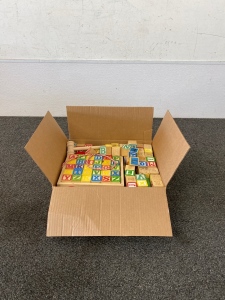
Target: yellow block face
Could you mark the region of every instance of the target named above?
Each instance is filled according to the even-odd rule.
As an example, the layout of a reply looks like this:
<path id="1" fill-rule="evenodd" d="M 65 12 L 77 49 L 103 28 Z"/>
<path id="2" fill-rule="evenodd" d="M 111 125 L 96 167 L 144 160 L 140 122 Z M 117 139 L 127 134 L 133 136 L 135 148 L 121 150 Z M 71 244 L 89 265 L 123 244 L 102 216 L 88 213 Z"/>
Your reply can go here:
<path id="1" fill-rule="evenodd" d="M 91 170 L 93 169 L 88 166 L 89 165 L 84 165 L 84 168 L 82 169 L 87 170 Z"/>
<path id="2" fill-rule="evenodd" d="M 68 164 L 76 164 L 76 159 L 70 159 L 72 160 L 68 160 L 67 163 Z"/>
<path id="3" fill-rule="evenodd" d="M 109 170 L 103 170 L 102 172 L 101 170 L 101 175 L 104 176 L 110 176 L 111 175 L 111 171 Z"/>
<path id="4" fill-rule="evenodd" d="M 82 175 L 81 180 L 81 182 L 90 182 L 91 180 L 91 176 L 87 175 Z"/>
<path id="5" fill-rule="evenodd" d="M 111 160 L 104 160 L 102 163 L 102 165 L 111 165 Z"/>
<path id="6" fill-rule="evenodd" d="M 148 187 L 147 181 L 145 180 L 138 180 L 137 183 L 138 187 Z"/>
<path id="7" fill-rule="evenodd" d="M 94 155 L 93 156 L 89 156 L 88 155 L 87 160 L 94 160 Z"/>
<path id="8" fill-rule="evenodd" d="M 84 169 L 82 175 L 87 176 L 91 176 L 92 174 L 92 169 L 88 168 L 90 169 Z"/>
<path id="9" fill-rule="evenodd" d="M 63 173 L 63 174 L 67 174 L 72 175 L 73 171 L 73 169 L 65 169 Z"/>

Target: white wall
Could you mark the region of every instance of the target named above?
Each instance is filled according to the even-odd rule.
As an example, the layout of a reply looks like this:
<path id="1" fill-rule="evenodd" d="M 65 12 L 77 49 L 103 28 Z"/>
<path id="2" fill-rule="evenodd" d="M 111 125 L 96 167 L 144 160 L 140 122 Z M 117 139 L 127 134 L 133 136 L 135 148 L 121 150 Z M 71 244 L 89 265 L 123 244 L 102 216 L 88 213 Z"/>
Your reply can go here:
<path id="1" fill-rule="evenodd" d="M 0 0 L 0 59 L 64 59 L 68 60 L 95 59 L 117 60 L 182 61 L 225 61 L 225 25 L 224 18 L 225 0 L 117 0 L 37 0 Z"/>
<path id="2" fill-rule="evenodd" d="M 118 63 L 88 62 L 84 63 L 72 62 L 0 62 L 0 116 L 43 116 L 49 109 L 54 116 L 66 116 L 65 105 L 100 105 L 123 106 L 155 106 L 155 117 L 162 117 L 168 108 L 174 117 L 225 118 L 225 64 L 156 63 Z"/>

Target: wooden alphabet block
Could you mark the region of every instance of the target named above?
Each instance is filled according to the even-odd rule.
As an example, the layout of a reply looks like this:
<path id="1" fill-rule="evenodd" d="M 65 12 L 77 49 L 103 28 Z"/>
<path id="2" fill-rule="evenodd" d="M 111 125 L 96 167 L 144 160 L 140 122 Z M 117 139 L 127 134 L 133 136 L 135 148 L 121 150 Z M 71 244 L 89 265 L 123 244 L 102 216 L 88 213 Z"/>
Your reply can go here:
<path id="1" fill-rule="evenodd" d="M 81 175 L 72 175 L 72 181 L 81 181 Z"/>
<path id="2" fill-rule="evenodd" d="M 135 175 L 135 171 L 133 170 L 125 170 L 125 176 L 134 176 Z"/>
<path id="3" fill-rule="evenodd" d="M 147 167 L 148 166 L 146 161 L 139 161 L 139 166 L 142 167 Z"/>
<path id="4" fill-rule="evenodd" d="M 127 188 L 128 187 L 136 187 L 137 185 L 135 176 L 126 176 L 125 178 Z"/>
<path id="5" fill-rule="evenodd" d="M 100 175 L 92 175 L 91 180 L 91 182 L 101 182 L 102 180 L 102 176 Z"/>
<path id="6" fill-rule="evenodd" d="M 66 167 L 64 168 L 69 169 L 74 169 L 75 168 L 75 164 L 66 164 Z"/>
<path id="7" fill-rule="evenodd" d="M 153 187 L 162 187 L 164 186 L 160 175 L 150 175 L 150 181 Z"/>
<path id="8" fill-rule="evenodd" d="M 130 162 L 129 160 L 130 164 L 131 165 L 138 166 L 139 164 L 139 158 L 137 157 L 130 157 Z"/>
<path id="9" fill-rule="evenodd" d="M 72 179 L 72 175 L 64 174 L 63 173 L 62 180 L 63 181 L 70 181 Z"/>
<path id="10" fill-rule="evenodd" d="M 73 169 L 65 169 L 63 173 L 64 174 L 70 174 L 70 176 L 73 172 Z"/>
<path id="11" fill-rule="evenodd" d="M 139 158 L 140 157 L 145 157 L 144 154 L 145 156 L 144 152 L 144 149 L 142 148 L 140 148 L 137 154 Z"/>
<path id="12" fill-rule="evenodd" d="M 109 170 L 102 170 L 101 173 L 102 176 L 110 176 L 111 175 L 111 171 Z"/>
<path id="13" fill-rule="evenodd" d="M 125 148 L 122 147 L 121 150 L 121 156 L 129 156 L 129 149 Z"/>
<path id="14" fill-rule="evenodd" d="M 159 171 L 157 167 L 148 167 L 149 173 L 150 174 L 159 174 Z"/>
<path id="15" fill-rule="evenodd" d="M 150 167 L 156 167 L 156 163 L 153 161 L 149 161 L 148 163 L 147 161 L 147 166 Z"/>
<path id="16" fill-rule="evenodd" d="M 111 181 L 114 182 L 118 182 L 118 184 L 121 180 L 121 177 L 119 176 L 111 176 Z"/>
<path id="17" fill-rule="evenodd" d="M 148 184 L 146 180 L 137 180 L 137 186 L 140 187 L 148 187 Z"/>
<path id="18" fill-rule="evenodd" d="M 126 165 L 125 168 L 125 170 L 131 170 L 135 171 L 135 166 L 130 165 Z"/>
<path id="19" fill-rule="evenodd" d="M 102 176 L 102 182 L 110 182 L 111 181 L 111 177 L 109 176 Z"/>
<path id="20" fill-rule="evenodd" d="M 112 156 L 120 156 L 120 147 L 118 146 L 113 146 L 112 149 Z"/>
<path id="21" fill-rule="evenodd" d="M 119 147 L 119 143 L 111 143 L 112 147 Z"/>
<path id="22" fill-rule="evenodd" d="M 136 174 L 135 177 L 136 177 L 136 181 L 139 181 L 146 180 L 146 178 L 144 174 Z"/>
<path id="23" fill-rule="evenodd" d="M 100 149 L 100 154 L 105 155 L 106 155 L 106 146 L 101 146 Z"/>
<path id="24" fill-rule="evenodd" d="M 155 158 L 151 156 L 146 156 L 146 161 L 149 162 L 155 162 Z"/>
<path id="25" fill-rule="evenodd" d="M 90 182 L 91 180 L 91 176 L 87 175 L 82 175 L 81 180 L 81 182 Z"/>
<path id="26" fill-rule="evenodd" d="M 137 145 L 137 141 L 133 140 L 129 140 L 128 142 L 129 146 L 131 144 Z"/>
<path id="27" fill-rule="evenodd" d="M 101 170 L 93 170 L 92 173 L 92 175 L 101 175 Z"/>

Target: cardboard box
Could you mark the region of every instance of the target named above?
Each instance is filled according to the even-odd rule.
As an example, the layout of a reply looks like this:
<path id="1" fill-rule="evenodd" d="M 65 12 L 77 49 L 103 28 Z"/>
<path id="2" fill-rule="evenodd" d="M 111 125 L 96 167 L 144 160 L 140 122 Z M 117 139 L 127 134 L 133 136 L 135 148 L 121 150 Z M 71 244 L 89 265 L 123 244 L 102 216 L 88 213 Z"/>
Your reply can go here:
<path id="1" fill-rule="evenodd" d="M 27 151 L 51 183 L 52 191 L 48 215 L 47 228 L 47 236 L 172 236 L 172 232 L 166 192 L 166 188 L 175 171 L 183 159 L 190 147 L 177 126 L 168 110 L 153 140 L 152 139 L 153 107 L 69 107 L 67 109 L 67 114 L 69 133 L 69 138 L 81 144 L 89 144 L 98 145 L 110 143 L 118 143 L 123 144 L 130 140 L 135 140 L 139 144 L 152 144 L 158 167 L 165 187 L 153 188 L 135 188 L 108 186 L 90 186 L 60 187 L 56 186 L 66 154 L 67 138 L 51 114 L 48 112 L 25 147 Z"/>

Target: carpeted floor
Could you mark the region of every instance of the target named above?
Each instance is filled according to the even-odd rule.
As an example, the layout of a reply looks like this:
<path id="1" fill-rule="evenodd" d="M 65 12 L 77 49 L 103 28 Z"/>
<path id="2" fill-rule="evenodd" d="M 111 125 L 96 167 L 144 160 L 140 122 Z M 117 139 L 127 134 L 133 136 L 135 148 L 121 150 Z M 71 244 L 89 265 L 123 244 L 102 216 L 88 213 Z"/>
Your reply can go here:
<path id="1" fill-rule="evenodd" d="M 192 147 L 168 186 L 168 198 L 174 236 L 173 238 L 132 237 L 124 238 L 115 237 L 61 238 L 45 238 L 46 222 L 51 190 L 51 186 L 23 148 L 42 118 L 9 118 L 1 117 L 0 122 L 0 148 L 1 174 L 0 179 L 1 207 L 0 211 L 1 237 L 0 299 L 39 299 L 91 299 L 95 300 L 148 299 L 202 299 L 206 300 L 225 299 L 225 153 L 225 120 L 181 119 L 176 120 L 184 135 Z M 66 134 L 67 132 L 66 118 L 56 118 Z M 154 129 L 158 128 L 160 120 L 155 120 Z"/>

